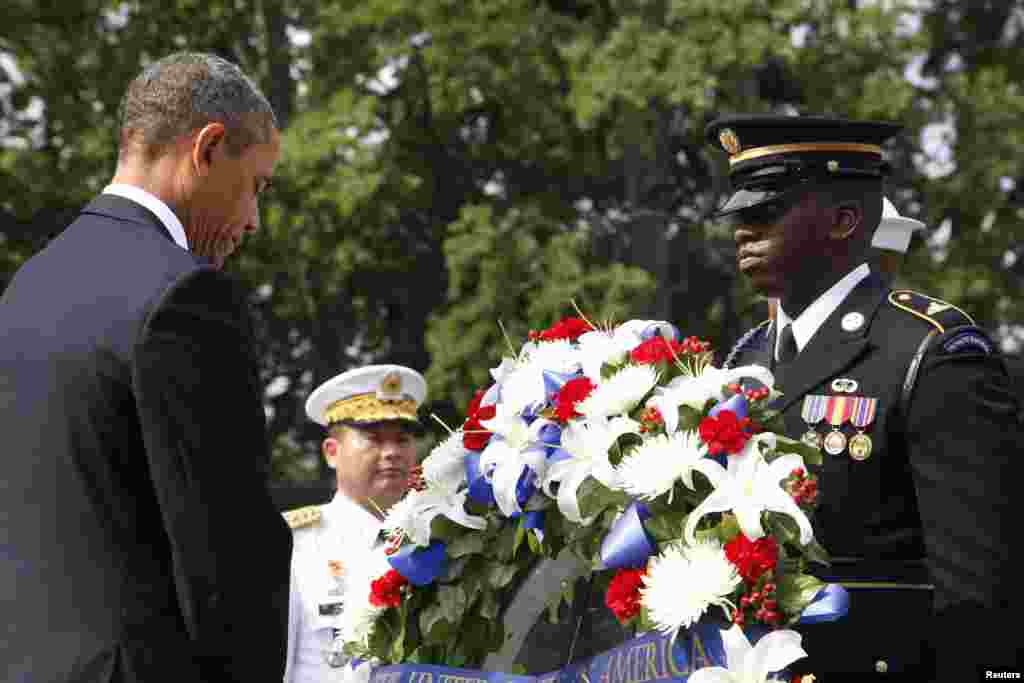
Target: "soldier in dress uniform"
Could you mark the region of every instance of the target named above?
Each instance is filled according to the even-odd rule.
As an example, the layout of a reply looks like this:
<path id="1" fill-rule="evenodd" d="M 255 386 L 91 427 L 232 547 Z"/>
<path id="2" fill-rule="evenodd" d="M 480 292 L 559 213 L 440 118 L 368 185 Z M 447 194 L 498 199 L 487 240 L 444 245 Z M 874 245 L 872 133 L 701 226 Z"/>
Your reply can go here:
<path id="1" fill-rule="evenodd" d="M 336 471 L 336 492 L 331 502 L 322 506 L 308 506 L 283 513 L 294 537 L 287 664 L 284 683 L 321 683 L 345 664 L 335 628 L 344 605 L 346 564 L 358 553 L 370 551 L 379 541 L 384 513 L 407 492 L 416 461 L 415 437 L 422 429 L 416 413 L 426 394 L 426 380 L 416 371 L 399 365 L 372 365 L 344 372 L 319 386 L 310 396 L 306 404 L 307 416 L 328 429 L 320 448 L 329 467 Z"/>
<path id="2" fill-rule="evenodd" d="M 778 300 L 777 314 L 742 337 L 725 362 L 732 367 L 758 363 L 774 372 L 787 434 L 823 448 L 824 465 L 809 468 L 819 477 L 820 496 L 814 535 L 832 554 L 831 566 L 820 569 L 820 578 L 844 584 L 850 591 L 850 614 L 839 622 L 800 628 L 809 657 L 794 664 L 794 671 L 815 673 L 819 681 L 856 680 L 983 680 L 984 669 L 1017 665 L 1019 638 L 1002 625 L 1011 616 L 1010 601 L 1016 599 L 1010 577 L 1019 542 L 1010 527 L 1011 493 L 1015 492 L 1012 463 L 1024 441 L 1017 399 L 1009 388 L 1005 366 L 989 336 L 961 308 L 910 290 L 892 290 L 870 266 L 869 246 L 882 215 L 883 143 L 900 130 L 895 124 L 817 117 L 735 116 L 712 121 L 705 133 L 727 153 L 733 192 L 718 214 L 734 227 L 739 268 L 761 294 Z"/>

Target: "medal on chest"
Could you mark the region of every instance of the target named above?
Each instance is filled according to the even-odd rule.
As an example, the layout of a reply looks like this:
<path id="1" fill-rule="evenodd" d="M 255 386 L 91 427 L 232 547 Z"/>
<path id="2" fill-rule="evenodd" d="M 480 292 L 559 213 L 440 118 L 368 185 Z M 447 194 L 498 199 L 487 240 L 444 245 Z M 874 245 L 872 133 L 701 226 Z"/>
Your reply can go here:
<path id="1" fill-rule="evenodd" d="M 847 439 L 841 430 L 842 425 L 849 419 L 852 411 L 852 398 L 844 396 L 829 396 L 826 401 L 825 412 L 826 419 L 833 429 L 824 437 L 823 444 L 824 450 L 831 455 L 840 455 L 845 451 L 847 444 Z"/>
<path id="2" fill-rule="evenodd" d="M 827 400 L 827 396 L 815 395 L 809 395 L 804 398 L 801 410 L 801 417 L 807 425 L 808 429 L 801 437 L 802 442 L 809 446 L 821 450 L 823 443 L 823 437 L 816 431 L 816 426 L 824 417 Z"/>
<path id="3" fill-rule="evenodd" d="M 858 461 L 863 461 L 870 457 L 873 446 L 871 438 L 863 431 L 873 422 L 877 409 L 877 398 L 857 397 L 854 401 L 850 420 L 852 425 L 859 431 L 849 439 L 848 447 L 851 458 Z"/>

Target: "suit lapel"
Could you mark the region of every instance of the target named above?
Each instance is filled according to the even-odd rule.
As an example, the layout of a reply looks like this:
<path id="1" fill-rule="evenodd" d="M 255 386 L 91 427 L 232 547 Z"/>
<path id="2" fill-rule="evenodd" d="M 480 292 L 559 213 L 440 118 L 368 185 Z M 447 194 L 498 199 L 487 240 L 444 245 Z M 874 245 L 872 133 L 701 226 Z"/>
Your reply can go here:
<path id="1" fill-rule="evenodd" d="M 887 287 L 873 274 L 862 280 L 821 326 L 804 349 L 791 364 L 776 369 L 776 385 L 784 392 L 777 409 L 784 411 L 808 392 L 826 379 L 843 371 L 872 348 L 866 336 L 873 318 L 886 294 Z M 863 323 L 854 330 L 843 330 L 842 319 L 853 312 L 863 316 Z"/>

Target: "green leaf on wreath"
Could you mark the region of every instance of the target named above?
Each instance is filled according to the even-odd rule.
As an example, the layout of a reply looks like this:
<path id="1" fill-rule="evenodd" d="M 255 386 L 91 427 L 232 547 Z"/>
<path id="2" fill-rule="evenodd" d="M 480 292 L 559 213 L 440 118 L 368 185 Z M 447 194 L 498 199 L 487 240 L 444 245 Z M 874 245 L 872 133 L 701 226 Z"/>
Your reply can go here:
<path id="1" fill-rule="evenodd" d="M 544 544 L 539 539 L 536 533 L 531 533 L 527 532 L 527 540 L 528 546 L 532 554 L 539 555 L 544 555 Z"/>
<path id="2" fill-rule="evenodd" d="M 483 536 L 477 533 L 470 532 L 453 539 L 447 544 L 446 551 L 447 556 L 452 559 L 457 559 L 467 555 L 477 554 L 481 553 L 484 549 L 485 544 Z"/>
<path id="3" fill-rule="evenodd" d="M 813 600 L 826 583 L 815 577 L 805 574 L 792 574 L 785 576 L 779 577 L 776 583 L 776 596 L 780 609 L 791 618 L 791 622 L 796 620 L 800 614 Z"/>
<path id="4" fill-rule="evenodd" d="M 678 412 L 679 421 L 678 426 L 678 431 L 688 431 L 697 429 L 702 419 L 702 412 L 698 411 L 691 407 L 686 405 L 680 405 Z"/>
<path id="5" fill-rule="evenodd" d="M 438 515 L 431 523 L 431 540 L 441 540 L 447 544 L 463 535 L 472 535 L 466 533 L 466 529 L 456 524 L 443 515 Z"/>
<path id="6" fill-rule="evenodd" d="M 517 555 L 520 547 L 526 538 L 528 531 L 523 525 L 522 521 L 521 521 L 515 532 L 512 555 L 513 559 Z"/>
<path id="7" fill-rule="evenodd" d="M 670 542 L 678 539 L 681 537 L 687 515 L 681 515 L 675 511 L 670 511 L 657 516 L 652 516 L 643 522 L 644 527 L 658 545 Z"/>
<path id="8" fill-rule="evenodd" d="M 611 506 L 626 506 L 630 500 L 629 496 L 625 492 L 613 490 L 605 486 L 592 477 L 587 477 L 580 486 L 577 493 L 577 499 L 581 515 L 586 518 L 594 516 Z"/>
<path id="9" fill-rule="evenodd" d="M 453 624 L 458 624 L 462 619 L 468 605 L 468 599 L 466 593 L 461 585 L 456 584 L 454 585 L 443 585 L 438 588 L 437 599 L 442 611 L 444 618 Z"/>
<path id="10" fill-rule="evenodd" d="M 476 611 L 478 615 L 484 619 L 490 620 L 497 619 L 500 607 L 495 593 L 491 591 L 483 591 L 480 597 L 478 606 Z"/>
<path id="11" fill-rule="evenodd" d="M 518 570 L 518 566 L 513 564 L 492 563 L 487 570 L 487 575 L 488 585 L 495 589 L 501 589 L 508 585 L 514 578 Z"/>
<path id="12" fill-rule="evenodd" d="M 800 532 L 797 523 L 789 515 L 775 512 L 769 511 L 764 513 L 764 518 L 769 530 L 779 543 L 784 544 L 790 544 L 796 547 L 800 547 Z"/>
<path id="13" fill-rule="evenodd" d="M 822 454 L 820 449 L 806 444 L 799 440 L 788 438 L 779 434 L 776 440 L 775 452 L 779 454 L 792 453 L 799 455 L 807 465 L 822 465 Z"/>
<path id="14" fill-rule="evenodd" d="M 807 559 L 830 567 L 831 561 L 830 556 L 825 548 L 819 544 L 816 540 L 812 540 L 810 543 L 802 547 L 801 550 Z"/>
<path id="15" fill-rule="evenodd" d="M 462 575 L 470 559 L 468 556 L 452 560 L 446 563 L 444 574 L 438 580 L 439 583 L 451 583 L 459 579 Z"/>
<path id="16" fill-rule="evenodd" d="M 419 614 L 419 624 L 421 632 L 424 634 L 424 641 L 428 643 L 438 643 L 446 641 L 443 632 L 445 620 L 444 611 L 439 603 L 435 602 L 424 607 Z"/>

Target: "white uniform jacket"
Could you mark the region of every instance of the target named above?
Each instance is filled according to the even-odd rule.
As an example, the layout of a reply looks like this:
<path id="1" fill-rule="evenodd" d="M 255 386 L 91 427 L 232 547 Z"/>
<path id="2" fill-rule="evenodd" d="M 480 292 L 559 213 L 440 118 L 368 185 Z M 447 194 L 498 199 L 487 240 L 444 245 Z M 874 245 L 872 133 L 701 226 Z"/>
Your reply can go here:
<path id="1" fill-rule="evenodd" d="M 287 656 L 284 683 L 320 683 L 329 678 L 331 672 L 324 654 L 329 649 L 339 609 L 343 609 L 345 585 L 345 566 L 359 553 L 368 552 L 376 544 L 382 521 L 341 493 L 336 493 L 331 502 L 322 506 L 312 506 L 286 512 L 285 517 L 293 531 L 293 553 L 292 557 Z"/>

